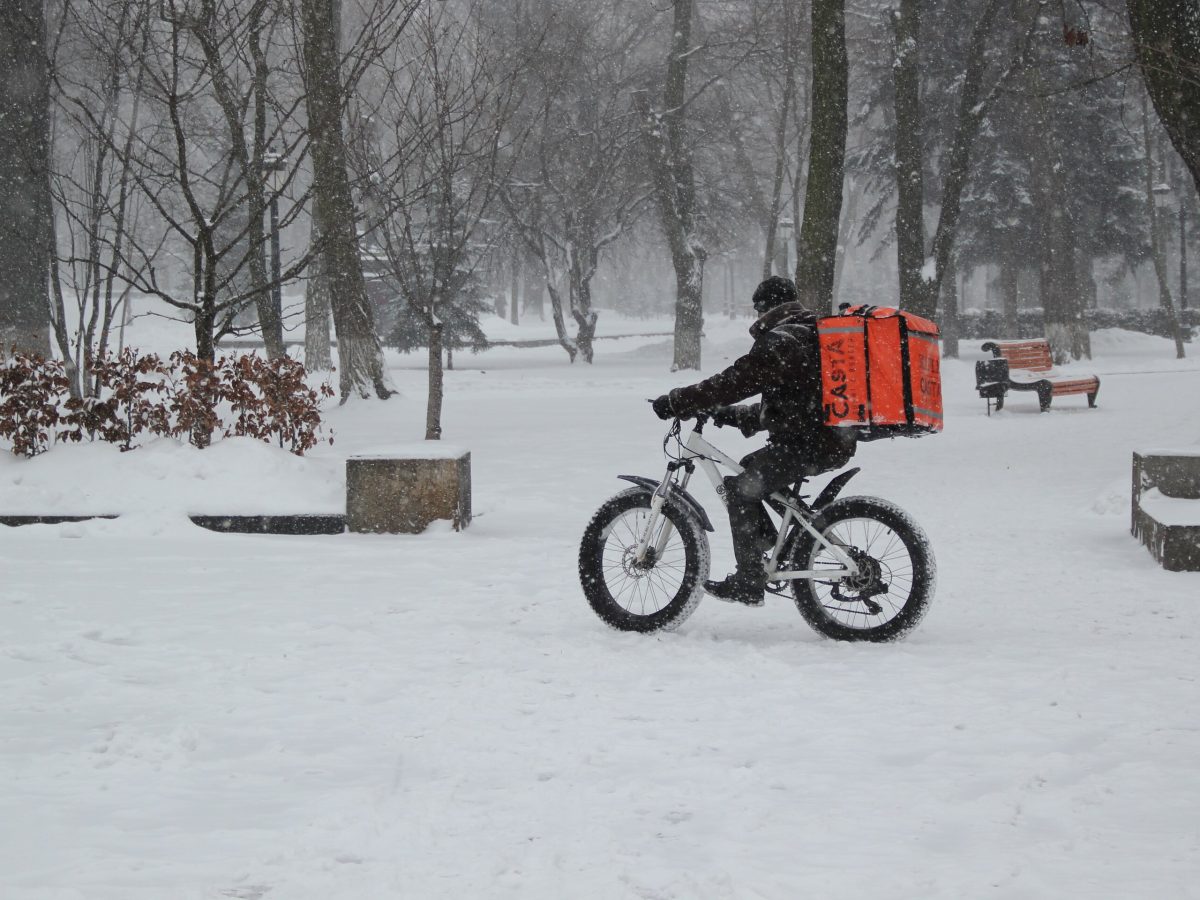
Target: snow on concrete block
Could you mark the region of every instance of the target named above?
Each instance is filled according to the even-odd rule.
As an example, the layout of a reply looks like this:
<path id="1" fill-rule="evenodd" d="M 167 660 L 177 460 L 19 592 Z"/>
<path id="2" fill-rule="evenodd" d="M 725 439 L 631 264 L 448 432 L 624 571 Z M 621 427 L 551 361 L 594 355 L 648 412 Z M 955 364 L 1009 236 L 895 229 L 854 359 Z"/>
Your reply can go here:
<path id="1" fill-rule="evenodd" d="M 467 527 L 471 518 L 470 453 L 462 450 L 452 451 L 444 447 L 422 448 L 400 452 L 363 454 L 348 458 L 346 466 L 346 525 L 351 532 L 420 534 L 431 522 L 448 519 L 456 531 Z"/>
<path id="2" fill-rule="evenodd" d="M 1200 455 L 1190 450 L 1177 451 L 1160 450 L 1133 453 L 1132 513 L 1131 532 L 1144 544 L 1159 563 L 1168 571 L 1200 571 Z"/>

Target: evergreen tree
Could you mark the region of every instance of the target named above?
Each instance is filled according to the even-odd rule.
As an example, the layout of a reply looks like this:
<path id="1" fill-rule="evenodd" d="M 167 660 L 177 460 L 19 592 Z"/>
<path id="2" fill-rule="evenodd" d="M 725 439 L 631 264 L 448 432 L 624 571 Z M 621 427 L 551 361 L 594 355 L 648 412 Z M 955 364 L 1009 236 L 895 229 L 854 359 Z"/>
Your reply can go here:
<path id="1" fill-rule="evenodd" d="M 1009 336 L 1015 336 L 1018 284 L 1031 278 L 1037 284 L 1037 302 L 1044 310 L 1047 332 L 1059 360 L 1091 354 L 1082 311 L 1095 304 L 1094 262 L 1105 257 L 1118 257 L 1131 267 L 1146 259 L 1147 236 L 1141 203 L 1140 152 L 1127 110 L 1128 88 L 1122 78 L 1096 76 L 1102 67 L 1087 48 L 1064 42 L 1061 22 L 1046 17 L 1039 22 L 1028 64 L 1001 98 L 980 137 L 980 167 L 968 190 L 963 215 L 962 265 L 970 267 L 986 264 L 998 266 Z"/>
<path id="2" fill-rule="evenodd" d="M 457 273 L 459 287 L 452 299 L 442 302 L 437 311 L 442 327 L 442 344 L 447 350 L 464 349 L 478 352 L 488 347 L 487 338 L 480 325 L 480 316 L 494 312 L 492 304 L 483 291 L 484 285 L 473 268 L 460 267 Z M 399 284 L 392 279 L 385 277 L 385 284 L 396 293 L 390 307 L 392 325 L 386 340 L 387 345 L 405 353 L 430 346 L 430 332 L 427 316 L 422 304 L 402 295 Z"/>

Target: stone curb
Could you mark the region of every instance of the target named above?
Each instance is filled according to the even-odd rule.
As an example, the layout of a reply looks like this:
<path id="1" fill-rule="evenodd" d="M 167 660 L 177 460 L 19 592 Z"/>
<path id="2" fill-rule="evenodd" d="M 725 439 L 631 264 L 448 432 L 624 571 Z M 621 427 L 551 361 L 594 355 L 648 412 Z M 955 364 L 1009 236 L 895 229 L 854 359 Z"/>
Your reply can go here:
<path id="1" fill-rule="evenodd" d="M 325 535 L 342 534 L 345 529 L 345 516 L 341 514 L 295 514 L 291 515 L 192 515 L 188 517 L 194 524 L 209 530 L 224 533 L 296 535 Z M 95 515 L 0 515 L 0 525 L 13 527 L 37 524 L 59 524 L 97 519 L 114 519 L 119 517 L 114 514 L 99 514 Z"/>

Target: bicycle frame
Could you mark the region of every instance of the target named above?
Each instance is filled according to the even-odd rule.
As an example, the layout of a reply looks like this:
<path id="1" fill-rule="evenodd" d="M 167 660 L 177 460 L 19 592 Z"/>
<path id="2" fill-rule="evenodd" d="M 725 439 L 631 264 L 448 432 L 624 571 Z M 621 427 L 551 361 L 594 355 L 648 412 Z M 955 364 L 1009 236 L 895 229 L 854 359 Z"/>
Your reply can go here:
<path id="1" fill-rule="evenodd" d="M 861 574 L 858 565 L 839 545 L 828 540 L 811 525 L 812 511 L 798 505 L 787 495 L 777 492 L 769 497 L 785 508 L 774 547 L 766 563 L 768 581 L 786 581 L 819 578 L 823 581 L 838 581 Z M 744 470 L 740 464 L 702 437 L 705 420 L 702 416 L 688 437 L 680 441 L 682 455 L 670 464 L 651 501 L 651 513 L 644 533 L 638 542 L 637 559 L 641 562 L 652 543 L 657 555 L 663 552 L 673 527 L 669 519 L 660 515 L 662 507 L 666 501 L 667 487 L 674 482 L 680 490 L 685 489 L 697 464 L 705 474 L 718 494 L 725 502 L 725 489 L 719 465 L 738 475 Z M 779 568 L 782 553 L 793 521 L 810 534 L 838 560 L 840 567 L 820 570 L 783 570 Z M 651 540 L 660 518 L 663 524 L 656 538 Z"/>

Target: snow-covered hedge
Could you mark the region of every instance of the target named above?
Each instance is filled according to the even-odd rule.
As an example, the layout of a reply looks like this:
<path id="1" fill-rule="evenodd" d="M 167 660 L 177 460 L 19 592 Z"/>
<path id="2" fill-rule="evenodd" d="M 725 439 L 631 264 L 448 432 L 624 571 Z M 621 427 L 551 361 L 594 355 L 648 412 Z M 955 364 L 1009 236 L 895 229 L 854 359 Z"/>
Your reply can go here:
<path id="1" fill-rule="evenodd" d="M 959 314 L 959 334 L 962 339 L 1029 338 L 1041 337 L 1045 334 L 1042 308 L 1021 309 L 1018 314 L 1018 334 L 1008 334 L 1003 314 L 997 310 L 969 310 Z M 1165 337 L 1172 337 L 1166 313 L 1159 308 L 1120 310 L 1096 308 L 1085 310 L 1084 317 L 1089 329 L 1117 328 Z M 1180 312 L 1180 320 L 1184 326 L 1185 340 L 1190 340 L 1194 330 L 1200 327 L 1200 310 L 1189 309 Z"/>
<path id="2" fill-rule="evenodd" d="M 189 352 L 175 352 L 167 360 L 127 348 L 120 353 L 91 360 L 84 397 L 72 396 L 70 376 L 61 361 L 16 353 L 0 365 L 0 439 L 8 442 L 13 453 L 32 458 L 57 442 L 108 441 L 128 451 L 142 435 L 185 437 L 198 446 L 206 446 L 214 436 L 248 436 L 274 443 L 299 455 L 317 444 L 321 429 L 320 402 L 334 393 L 328 384 L 310 388 L 303 365 L 292 359 L 266 360 L 253 355 L 220 358 L 210 365 Z"/>

